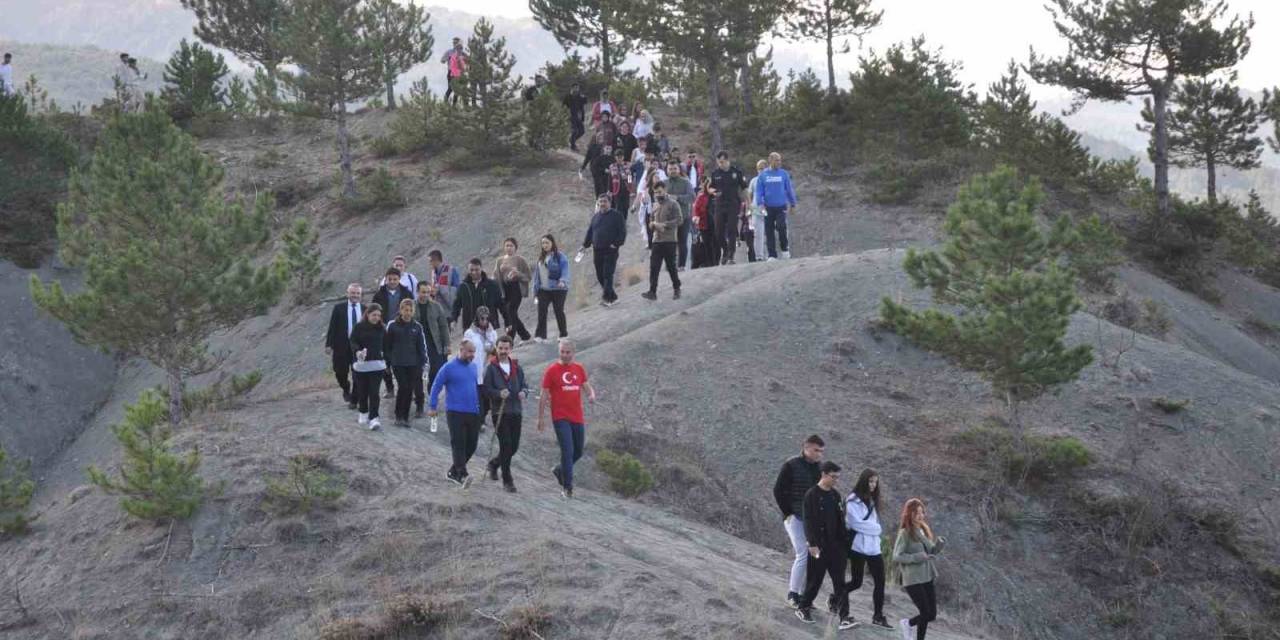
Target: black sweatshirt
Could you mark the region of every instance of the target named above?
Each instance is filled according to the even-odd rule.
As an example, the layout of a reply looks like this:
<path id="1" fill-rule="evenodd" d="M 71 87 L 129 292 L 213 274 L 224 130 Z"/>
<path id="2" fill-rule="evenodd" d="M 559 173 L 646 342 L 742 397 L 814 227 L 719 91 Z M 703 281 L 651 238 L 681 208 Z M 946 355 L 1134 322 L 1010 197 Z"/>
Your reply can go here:
<path id="1" fill-rule="evenodd" d="M 802 517 L 803 501 L 807 491 L 816 484 L 820 477 L 819 463 L 810 462 L 802 456 L 795 456 L 785 462 L 777 477 L 773 491 L 776 502 L 784 518 L 793 515 Z"/>
<path id="2" fill-rule="evenodd" d="M 595 211 L 584 239 L 583 248 L 589 248 L 593 246 L 598 250 L 616 249 L 624 244 L 626 239 L 626 226 L 625 217 L 616 210 L 610 208 L 603 211 Z"/>
<path id="3" fill-rule="evenodd" d="M 816 485 L 805 494 L 803 502 L 803 522 L 808 545 L 825 549 L 830 548 L 845 548 L 848 537 L 844 509 L 844 502 L 837 490 L 825 490 Z"/>

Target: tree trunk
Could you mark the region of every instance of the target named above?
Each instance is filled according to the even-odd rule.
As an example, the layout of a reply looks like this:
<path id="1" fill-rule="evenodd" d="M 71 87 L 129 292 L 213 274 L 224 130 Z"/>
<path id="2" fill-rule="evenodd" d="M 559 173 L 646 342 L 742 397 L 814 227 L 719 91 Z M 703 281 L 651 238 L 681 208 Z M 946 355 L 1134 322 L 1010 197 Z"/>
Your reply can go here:
<path id="1" fill-rule="evenodd" d="M 720 91 L 719 60 L 713 55 L 706 62 L 708 77 L 708 114 L 711 142 L 711 151 L 712 157 L 722 149 L 723 142 L 720 115 Z"/>
<path id="2" fill-rule="evenodd" d="M 169 395 L 169 421 L 171 425 L 176 426 L 180 423 L 183 417 L 183 379 L 181 370 L 175 368 L 167 371 Z"/>
<path id="3" fill-rule="evenodd" d="M 1170 212 L 1167 116 L 1168 88 L 1171 82 L 1162 81 L 1154 83 L 1152 95 L 1152 107 L 1154 116 L 1153 143 L 1154 185 L 1156 199 L 1157 215 L 1160 220 L 1167 220 Z"/>
<path id="4" fill-rule="evenodd" d="M 395 81 L 395 76 L 390 76 L 385 81 L 387 94 L 386 107 L 389 111 L 397 109 L 396 108 L 394 87 Z"/>
<path id="5" fill-rule="evenodd" d="M 602 22 L 600 38 L 600 45 L 602 70 L 606 77 L 613 80 L 613 71 L 611 57 L 612 53 L 610 36 L 607 24 Z"/>
<path id="6" fill-rule="evenodd" d="M 345 102 L 340 102 L 337 106 L 337 143 L 339 155 L 339 161 L 343 184 L 342 195 L 344 199 L 354 199 L 357 195 L 352 167 L 349 133 L 347 128 Z"/>
<path id="7" fill-rule="evenodd" d="M 750 116 L 753 112 L 753 96 L 751 82 L 751 56 L 747 52 L 741 55 L 740 86 L 742 116 Z"/>
<path id="8" fill-rule="evenodd" d="M 833 46 L 834 36 L 831 26 L 831 9 L 830 2 L 825 3 L 826 17 L 825 27 L 826 31 L 826 55 L 828 71 L 828 94 L 833 97 L 836 95 L 834 65 L 834 50 Z"/>
<path id="9" fill-rule="evenodd" d="M 1216 204 L 1216 164 L 1213 154 L 1206 154 L 1207 183 L 1207 197 L 1210 204 Z"/>

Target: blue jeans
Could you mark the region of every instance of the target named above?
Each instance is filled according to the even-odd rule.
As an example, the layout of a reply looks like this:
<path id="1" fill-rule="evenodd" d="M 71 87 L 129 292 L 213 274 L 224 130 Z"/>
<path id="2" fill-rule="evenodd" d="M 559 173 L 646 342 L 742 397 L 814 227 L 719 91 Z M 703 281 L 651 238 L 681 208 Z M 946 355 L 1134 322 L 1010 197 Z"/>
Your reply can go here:
<path id="1" fill-rule="evenodd" d="M 564 484 L 564 488 L 572 490 L 573 485 L 573 464 L 582 457 L 585 444 L 585 425 L 570 422 L 566 420 L 553 421 L 553 427 L 561 452 L 561 462 L 559 466 L 561 470 Z"/>

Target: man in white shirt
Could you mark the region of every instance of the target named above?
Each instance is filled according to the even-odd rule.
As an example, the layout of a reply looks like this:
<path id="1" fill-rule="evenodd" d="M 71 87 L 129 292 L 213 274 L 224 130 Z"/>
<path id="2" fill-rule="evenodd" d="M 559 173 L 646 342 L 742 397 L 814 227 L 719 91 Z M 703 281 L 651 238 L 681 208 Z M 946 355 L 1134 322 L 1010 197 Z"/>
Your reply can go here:
<path id="1" fill-rule="evenodd" d="M 353 360 L 349 339 L 353 330 L 363 316 L 362 289 L 361 284 L 353 283 L 348 285 L 346 292 L 347 300 L 336 304 L 332 310 L 325 345 L 326 354 L 332 357 L 333 372 L 342 392 L 343 397 L 350 409 L 355 409 L 356 405 L 349 380 L 349 374 Z"/>
<path id="2" fill-rule="evenodd" d="M 406 258 L 402 255 L 398 255 L 393 258 L 392 267 L 398 270 L 401 274 L 401 284 L 405 285 L 410 291 L 417 292 L 418 279 L 411 273 L 406 270 L 407 264 Z M 379 286 L 386 285 L 386 276 L 380 281 Z"/>
<path id="3" fill-rule="evenodd" d="M 3 62 L 0 66 L 0 95 L 11 96 L 16 94 L 16 87 L 13 81 L 13 72 L 11 64 L 12 57 L 12 53 L 5 53 L 3 57 Z"/>

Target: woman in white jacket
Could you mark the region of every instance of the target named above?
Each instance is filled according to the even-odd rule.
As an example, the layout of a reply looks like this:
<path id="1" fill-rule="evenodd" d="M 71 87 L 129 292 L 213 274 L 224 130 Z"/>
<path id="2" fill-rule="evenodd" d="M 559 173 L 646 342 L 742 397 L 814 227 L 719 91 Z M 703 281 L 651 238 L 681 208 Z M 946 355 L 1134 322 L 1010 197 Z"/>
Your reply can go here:
<path id="1" fill-rule="evenodd" d="M 869 568 L 873 583 L 873 624 L 892 629 L 883 613 L 885 582 L 885 567 L 881 549 L 882 528 L 879 518 L 881 507 L 881 495 L 878 474 L 875 470 L 867 469 L 861 472 L 853 490 L 847 498 L 846 509 L 846 524 L 853 538 L 850 553 L 850 564 L 852 568 L 852 578 L 846 589 L 850 593 L 860 588 L 863 581 L 864 567 Z"/>
<path id="2" fill-rule="evenodd" d="M 763 203 L 759 202 L 756 193 L 756 185 L 760 173 L 769 166 L 767 160 L 761 159 L 756 164 L 757 175 L 751 179 L 748 189 L 748 210 L 750 214 L 750 228 L 753 234 L 750 249 L 750 256 L 752 261 L 764 261 L 766 256 L 765 247 L 764 219 L 766 213 Z"/>

